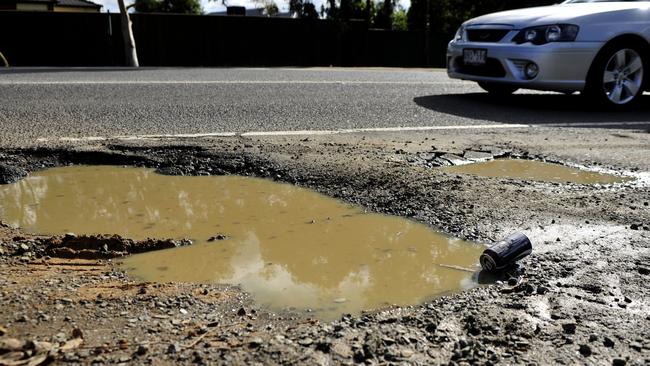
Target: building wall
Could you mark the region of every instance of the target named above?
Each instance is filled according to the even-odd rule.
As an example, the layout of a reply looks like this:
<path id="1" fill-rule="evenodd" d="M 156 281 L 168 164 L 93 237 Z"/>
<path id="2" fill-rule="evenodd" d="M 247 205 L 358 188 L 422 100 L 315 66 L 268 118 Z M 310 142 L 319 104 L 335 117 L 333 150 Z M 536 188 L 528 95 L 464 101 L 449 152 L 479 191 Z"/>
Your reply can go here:
<path id="1" fill-rule="evenodd" d="M 48 4 L 28 3 L 17 3 L 16 6 L 16 10 L 19 11 L 46 11 L 50 10 L 49 6 Z"/>
<path id="2" fill-rule="evenodd" d="M 71 13 L 99 13 L 101 8 L 78 7 L 64 6 L 56 6 L 55 4 L 54 8 L 54 12 Z"/>

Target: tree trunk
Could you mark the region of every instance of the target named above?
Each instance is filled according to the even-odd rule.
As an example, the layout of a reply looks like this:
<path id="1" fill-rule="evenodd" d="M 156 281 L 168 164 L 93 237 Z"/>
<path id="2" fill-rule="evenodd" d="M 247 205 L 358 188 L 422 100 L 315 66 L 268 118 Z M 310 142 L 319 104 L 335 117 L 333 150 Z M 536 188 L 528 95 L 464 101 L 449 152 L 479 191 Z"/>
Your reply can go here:
<path id="1" fill-rule="evenodd" d="M 0 61 L 2 61 L 2 65 L 5 67 L 9 67 L 10 66 L 7 60 L 1 52 L 0 53 Z"/>
<path id="2" fill-rule="evenodd" d="M 118 0 L 121 16 L 121 26 L 124 43 L 125 56 L 125 60 L 126 66 L 135 67 L 139 67 L 138 59 L 137 54 L 135 42 L 132 30 L 132 25 L 127 9 L 125 5 L 124 0 Z"/>

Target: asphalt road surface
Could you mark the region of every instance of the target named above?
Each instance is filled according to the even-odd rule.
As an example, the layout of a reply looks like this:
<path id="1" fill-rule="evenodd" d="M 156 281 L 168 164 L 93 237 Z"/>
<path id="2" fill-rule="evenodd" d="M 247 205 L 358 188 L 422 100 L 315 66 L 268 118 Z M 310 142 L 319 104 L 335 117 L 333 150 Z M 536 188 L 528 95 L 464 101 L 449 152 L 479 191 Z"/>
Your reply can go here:
<path id="1" fill-rule="evenodd" d="M 236 133 L 255 131 L 300 131 L 445 126 L 469 128 L 486 125 L 566 125 L 582 127 L 650 128 L 650 97 L 646 96 L 639 107 L 623 113 L 605 113 L 596 110 L 577 95 L 568 96 L 550 93 L 520 92 L 509 98 L 495 99 L 482 92 L 474 83 L 449 80 L 443 70 L 309 68 L 305 69 L 9 69 L 0 71 L 0 145 L 27 145 L 46 139 L 157 135 Z"/>

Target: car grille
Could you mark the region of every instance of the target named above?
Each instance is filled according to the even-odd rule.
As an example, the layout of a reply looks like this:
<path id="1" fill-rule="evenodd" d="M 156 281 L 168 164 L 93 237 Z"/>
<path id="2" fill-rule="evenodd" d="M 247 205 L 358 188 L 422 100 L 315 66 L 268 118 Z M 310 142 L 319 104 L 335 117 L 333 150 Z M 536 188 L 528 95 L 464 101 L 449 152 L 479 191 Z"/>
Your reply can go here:
<path id="1" fill-rule="evenodd" d="M 499 60 L 492 58 L 487 58 L 485 65 L 465 65 L 461 56 L 455 60 L 454 65 L 455 70 L 460 73 L 469 75 L 489 77 L 506 77 L 506 72 L 503 66 Z"/>
<path id="2" fill-rule="evenodd" d="M 480 42 L 495 43 L 501 41 L 510 31 L 506 29 L 471 29 L 467 31 L 467 37 L 470 42 Z"/>

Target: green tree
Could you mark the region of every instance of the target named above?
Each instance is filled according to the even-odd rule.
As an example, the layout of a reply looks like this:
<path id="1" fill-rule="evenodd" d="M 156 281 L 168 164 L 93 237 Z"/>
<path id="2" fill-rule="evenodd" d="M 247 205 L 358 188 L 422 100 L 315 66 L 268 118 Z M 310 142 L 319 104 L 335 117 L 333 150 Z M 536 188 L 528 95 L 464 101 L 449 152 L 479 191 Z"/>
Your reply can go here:
<path id="1" fill-rule="evenodd" d="M 353 0 L 350 2 L 351 6 L 351 19 L 366 19 L 367 14 L 366 11 L 367 2 L 364 0 Z M 374 10 L 374 2 L 370 1 L 371 13 L 371 15 Z"/>
<path id="2" fill-rule="evenodd" d="M 308 2 L 303 5 L 303 12 L 301 16 L 301 18 L 314 19 L 319 19 L 319 15 L 317 10 L 314 4 L 310 2 Z"/>
<path id="3" fill-rule="evenodd" d="M 393 30 L 402 31 L 408 30 L 407 14 L 405 10 L 404 9 L 400 7 L 399 9 L 392 14 L 392 20 L 391 18 L 392 28 Z"/>
<path id="4" fill-rule="evenodd" d="M 327 20 L 328 19 L 339 19 L 340 14 L 339 13 L 339 9 L 336 4 L 336 0 L 327 0 L 328 6 L 325 10 Z"/>
<path id="5" fill-rule="evenodd" d="M 318 19 L 319 17 L 318 11 L 313 3 L 302 0 L 289 0 L 289 9 L 291 13 L 296 14 L 299 18 L 314 19 Z"/>
<path id="6" fill-rule="evenodd" d="M 199 0 L 163 0 L 163 3 L 168 3 L 167 12 L 172 13 L 195 14 L 202 14 L 203 10 Z"/>
<path id="7" fill-rule="evenodd" d="M 365 0 L 340 0 L 338 6 L 336 0 L 327 0 L 327 7 L 323 6 L 321 11 L 327 19 L 340 20 L 346 21 L 352 19 L 365 19 L 368 15 L 367 11 L 369 3 L 371 19 L 374 15 L 375 11 L 374 2 Z"/>
<path id="8" fill-rule="evenodd" d="M 302 13 L 303 3 L 303 1 L 301 0 L 289 0 L 289 9 L 290 13 L 294 14 L 298 14 L 298 16 Z"/>
<path id="9" fill-rule="evenodd" d="M 378 10 L 374 18 L 372 23 L 374 28 L 387 29 L 392 29 L 392 19 L 394 8 L 394 4 L 392 0 L 385 0 L 378 3 Z"/>
<path id="10" fill-rule="evenodd" d="M 554 4 L 557 0 L 485 0 L 479 1 L 473 0 L 412 0 L 407 15 L 407 20 L 409 29 L 414 30 L 422 30 L 426 29 L 427 12 L 427 1 L 429 10 L 430 29 L 434 35 L 438 34 L 448 36 L 453 36 L 453 34 L 460 24 L 466 20 L 484 14 L 511 9 Z"/>
<path id="11" fill-rule="evenodd" d="M 265 4 L 264 8 L 267 15 L 270 16 L 274 16 L 278 14 L 279 12 L 279 8 L 276 3 L 272 2 L 268 2 L 270 3 Z"/>
<path id="12" fill-rule="evenodd" d="M 268 16 L 274 16 L 279 13 L 279 8 L 276 3 L 272 0 L 253 0 L 253 1 L 257 6 L 258 9 L 263 9 L 265 14 Z"/>
<path id="13" fill-rule="evenodd" d="M 136 0 L 134 6 L 135 4 L 135 11 L 139 13 L 149 13 L 158 12 L 160 7 L 160 1 L 158 0 Z"/>
<path id="14" fill-rule="evenodd" d="M 342 20 L 348 20 L 352 18 L 352 0 L 340 0 L 339 11 L 338 10 L 339 19 Z"/>
<path id="15" fill-rule="evenodd" d="M 135 0 L 135 8 L 136 12 L 145 13 L 155 12 L 162 13 L 198 14 L 202 14 L 202 8 L 199 0 Z"/>

